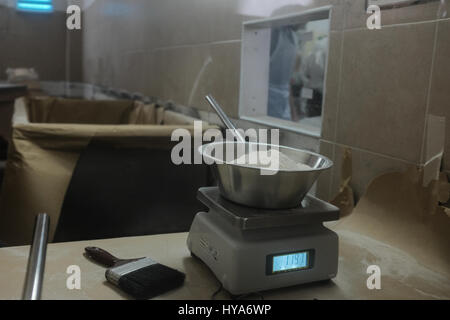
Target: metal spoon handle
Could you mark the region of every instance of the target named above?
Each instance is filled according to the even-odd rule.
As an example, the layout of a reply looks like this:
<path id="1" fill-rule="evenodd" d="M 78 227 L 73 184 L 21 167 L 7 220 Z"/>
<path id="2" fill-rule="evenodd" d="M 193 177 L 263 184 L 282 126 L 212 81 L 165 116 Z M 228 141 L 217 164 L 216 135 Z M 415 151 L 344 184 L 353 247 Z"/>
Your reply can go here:
<path id="1" fill-rule="evenodd" d="M 240 142 L 245 142 L 244 138 L 236 128 L 234 125 L 227 116 L 223 110 L 217 102 L 213 97 L 213 96 L 209 94 L 204 97 L 215 111 L 224 124 L 228 129 L 232 130 L 232 133 L 237 137 Z"/>

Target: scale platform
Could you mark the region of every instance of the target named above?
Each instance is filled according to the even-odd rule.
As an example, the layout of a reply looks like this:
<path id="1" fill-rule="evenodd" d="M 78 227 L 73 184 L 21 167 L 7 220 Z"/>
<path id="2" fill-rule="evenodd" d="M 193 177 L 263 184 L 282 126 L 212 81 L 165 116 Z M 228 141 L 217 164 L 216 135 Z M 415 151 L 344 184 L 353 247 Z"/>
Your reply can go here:
<path id="1" fill-rule="evenodd" d="M 277 227 L 282 227 L 303 224 L 311 224 L 337 220 L 339 219 L 339 209 L 333 205 L 309 195 L 304 198 L 300 206 L 296 208 L 277 210 L 252 208 L 237 204 L 223 198 L 220 194 L 218 187 L 203 187 L 198 190 L 197 198 L 210 209 L 220 214 L 232 224 L 244 230 Z"/>
<path id="2" fill-rule="evenodd" d="M 197 198 L 208 207 L 210 211 L 197 213 L 193 221 L 187 241 L 187 245 L 192 254 L 202 260 L 213 272 L 226 290 L 235 295 L 260 291 L 329 279 L 336 277 L 338 260 L 338 237 L 336 233 L 323 226 L 323 222 L 339 219 L 339 209 L 328 203 L 309 195 L 306 196 L 298 208 L 283 210 L 271 210 L 246 207 L 227 200 L 221 196 L 218 187 L 199 188 Z"/>

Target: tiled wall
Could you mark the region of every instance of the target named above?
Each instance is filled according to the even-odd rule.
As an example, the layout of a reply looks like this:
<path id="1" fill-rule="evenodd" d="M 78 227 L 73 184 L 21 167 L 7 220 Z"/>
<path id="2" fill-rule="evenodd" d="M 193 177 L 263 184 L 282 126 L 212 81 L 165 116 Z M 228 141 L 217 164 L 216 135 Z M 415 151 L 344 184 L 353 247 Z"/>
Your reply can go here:
<path id="1" fill-rule="evenodd" d="M 381 21 L 383 26 L 381 30 L 367 30 L 366 25 L 366 15 L 364 11 L 364 1 L 344 1 L 345 21 L 342 31 L 332 32 L 330 48 L 328 90 L 324 119 L 324 126 L 321 143 L 321 152 L 335 159 L 335 170 L 323 176 L 318 189 L 321 195 L 328 199 L 337 192 L 340 181 L 340 168 L 344 150 L 350 147 L 352 155 L 352 185 L 356 192 L 357 196 L 361 196 L 369 182 L 378 175 L 389 171 L 400 170 L 409 165 L 426 164 L 430 158 L 426 156 L 426 133 L 432 129 L 426 127 L 428 115 L 445 116 L 447 126 L 444 166 L 444 170 L 450 173 L 450 45 L 450 21 L 444 12 L 450 8 L 449 3 L 432 2 L 427 4 L 382 11 Z"/>
<path id="2" fill-rule="evenodd" d="M 0 80 L 6 79 L 5 69 L 9 67 L 15 68 L 22 67 L 30 68 L 34 67 L 42 80 L 53 80 L 60 81 L 66 79 L 66 31 L 66 15 L 64 11 L 56 10 L 52 13 L 46 14 L 19 12 L 15 9 L 15 1 L 7 0 L 0 0 Z M 68 34 L 71 41 L 68 47 L 71 54 L 67 56 L 69 60 L 69 69 L 70 76 L 68 79 L 74 81 L 80 81 L 82 68 L 81 59 L 81 31 L 73 31 Z M 55 6 L 65 8 L 66 0 L 54 0 Z"/>
<path id="3" fill-rule="evenodd" d="M 203 98 L 206 93 L 213 93 L 231 116 L 238 117 L 238 108 L 241 35 L 241 23 L 250 19 L 296 12 L 329 4 L 333 5 L 331 23 L 330 48 L 322 136 L 321 141 L 284 131 L 282 143 L 318 150 L 335 161 L 334 169 L 321 177 L 316 191 L 322 198 L 329 199 L 337 190 L 340 179 L 340 165 L 344 149 L 351 148 L 353 157 L 353 185 L 358 196 L 362 193 L 367 183 L 377 175 L 386 171 L 402 169 L 407 165 L 424 163 L 426 120 L 428 114 L 447 116 L 447 128 L 450 128 L 450 20 L 443 15 L 450 5 L 438 1 L 427 4 L 382 11 L 382 30 L 367 30 L 366 25 L 365 0 L 286 0 L 282 1 L 262 0 L 136 0 L 132 1 L 114 0 L 91 0 L 84 12 L 83 29 L 83 69 L 85 82 L 140 92 L 204 111 L 210 110 Z M 450 170 L 450 139 L 447 139 L 445 169 Z M 249 123 L 238 122 L 244 127 Z"/>

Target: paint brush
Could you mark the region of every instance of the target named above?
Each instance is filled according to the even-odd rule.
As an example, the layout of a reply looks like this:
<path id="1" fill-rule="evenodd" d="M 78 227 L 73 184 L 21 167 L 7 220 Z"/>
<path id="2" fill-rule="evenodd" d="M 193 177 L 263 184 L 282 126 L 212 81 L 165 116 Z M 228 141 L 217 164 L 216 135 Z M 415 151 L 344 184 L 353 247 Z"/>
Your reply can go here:
<path id="1" fill-rule="evenodd" d="M 103 249 L 96 247 L 85 247 L 85 256 L 109 268 L 105 272 L 106 279 L 126 293 L 137 299 L 148 299 L 156 296 L 176 288 L 182 285 L 185 278 L 185 274 L 181 272 L 159 263 L 150 258 L 123 259 L 119 259 Z"/>

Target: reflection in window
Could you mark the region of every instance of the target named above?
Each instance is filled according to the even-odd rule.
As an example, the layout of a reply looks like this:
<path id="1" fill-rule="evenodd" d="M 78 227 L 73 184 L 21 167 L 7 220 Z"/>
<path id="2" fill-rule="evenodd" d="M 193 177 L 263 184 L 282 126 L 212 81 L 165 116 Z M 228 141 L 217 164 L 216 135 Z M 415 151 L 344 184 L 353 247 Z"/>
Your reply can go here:
<path id="1" fill-rule="evenodd" d="M 320 126 L 321 119 L 326 57 L 328 49 L 328 41 L 329 19 L 311 21 L 301 24 L 272 27 L 271 32 L 268 101 L 267 115 L 274 117 L 303 123 L 307 122 L 312 125 Z"/>

